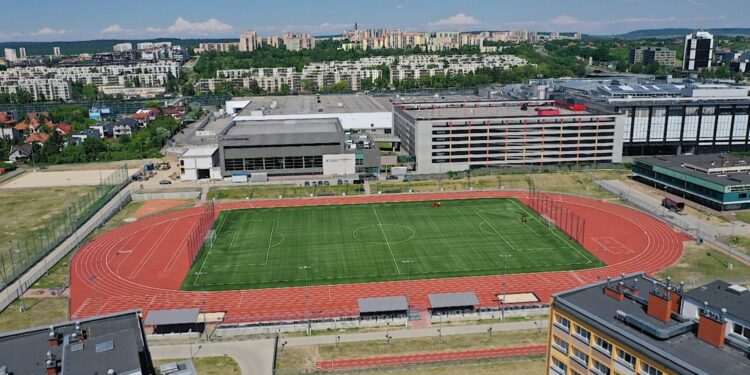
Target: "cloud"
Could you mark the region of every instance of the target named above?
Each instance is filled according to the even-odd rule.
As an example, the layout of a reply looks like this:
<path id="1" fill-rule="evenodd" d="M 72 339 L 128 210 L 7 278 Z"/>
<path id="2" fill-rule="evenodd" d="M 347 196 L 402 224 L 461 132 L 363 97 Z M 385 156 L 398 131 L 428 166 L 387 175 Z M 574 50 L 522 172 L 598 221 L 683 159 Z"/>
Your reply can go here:
<path id="1" fill-rule="evenodd" d="M 196 34 L 206 34 L 225 33 L 233 31 L 234 27 L 226 23 L 224 23 L 216 19 L 212 18 L 204 22 L 191 22 L 179 16 L 174 23 L 165 30 L 171 33 Z"/>
<path id="2" fill-rule="evenodd" d="M 455 15 L 447 18 L 444 18 L 434 22 L 430 22 L 429 25 L 434 26 L 465 26 L 478 25 L 483 23 L 472 16 L 468 15 L 464 13 L 459 13 Z"/>
<path id="3" fill-rule="evenodd" d="M 101 30 L 100 32 L 106 34 L 115 34 L 127 32 L 132 31 L 130 30 L 124 29 L 118 24 L 113 24 Z"/>
<path id="4" fill-rule="evenodd" d="M 151 27 L 149 27 L 145 29 L 146 34 L 147 33 L 159 33 L 163 31 L 162 29 Z"/>
<path id="5" fill-rule="evenodd" d="M 57 35 L 64 34 L 68 32 L 67 30 L 61 29 L 56 29 L 58 30 L 49 27 L 45 27 L 37 31 L 30 34 L 32 36 L 38 36 Z"/>
<path id="6" fill-rule="evenodd" d="M 560 15 L 549 22 L 560 25 L 573 25 L 578 24 L 581 22 L 579 20 L 571 16 L 564 15 Z"/>

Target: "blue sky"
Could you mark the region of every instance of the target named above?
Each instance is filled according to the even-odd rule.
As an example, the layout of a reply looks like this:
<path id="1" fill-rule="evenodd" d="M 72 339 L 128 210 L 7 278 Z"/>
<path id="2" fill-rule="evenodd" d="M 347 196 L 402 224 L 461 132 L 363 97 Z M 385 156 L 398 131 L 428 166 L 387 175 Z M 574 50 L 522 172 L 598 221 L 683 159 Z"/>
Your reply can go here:
<path id="1" fill-rule="evenodd" d="M 317 34 L 336 34 L 358 22 L 361 27 L 382 27 L 429 31 L 442 30 L 501 30 L 520 28 L 542 31 L 578 31 L 594 34 L 615 34 L 643 28 L 680 27 L 699 28 L 722 27 L 750 27 L 747 15 L 750 9 L 750 0 L 436 0 L 198 0 L 0 0 L 0 7 L 4 16 L 0 26 L 0 41 L 45 41 L 126 38 L 182 37 L 235 37 L 243 30 L 254 29 L 265 36 L 290 30 Z"/>

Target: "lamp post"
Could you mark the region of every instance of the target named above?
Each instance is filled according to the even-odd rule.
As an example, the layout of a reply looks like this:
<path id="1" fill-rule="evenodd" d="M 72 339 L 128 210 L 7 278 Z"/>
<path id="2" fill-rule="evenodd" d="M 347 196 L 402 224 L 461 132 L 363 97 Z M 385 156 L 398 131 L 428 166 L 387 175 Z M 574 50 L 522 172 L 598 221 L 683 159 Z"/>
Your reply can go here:
<path id="1" fill-rule="evenodd" d="M 733 248 L 732 243 L 734 239 L 734 236 L 736 223 L 737 222 L 733 221 L 732 230 L 730 235 L 729 244 L 729 255 L 727 263 L 727 267 L 728 271 L 733 269 L 732 258 L 732 254 Z"/>
<path id="2" fill-rule="evenodd" d="M 438 335 L 438 339 L 439 343 L 442 342 L 442 315 L 439 311 L 438 313 L 439 321 Z"/>
<path id="3" fill-rule="evenodd" d="M 503 288 L 502 292 L 503 294 L 501 299 L 499 299 L 502 308 L 501 313 L 501 319 L 504 320 L 505 318 L 505 305 L 507 294 L 508 280 L 507 265 L 507 261 L 513 254 L 501 254 L 499 255 L 504 261 L 504 277 Z"/>
<path id="4" fill-rule="evenodd" d="M 307 334 L 310 335 L 311 333 L 311 323 L 309 313 L 309 306 L 310 300 L 308 282 L 308 270 L 312 267 L 308 265 L 303 265 L 298 268 L 304 271 L 305 287 L 305 291 L 306 309 L 305 314 L 307 322 Z"/>
<path id="5" fill-rule="evenodd" d="M 410 305 L 409 301 L 410 297 L 410 272 L 411 264 L 415 261 L 411 259 L 404 259 L 406 260 L 401 260 L 401 263 L 407 265 L 407 291 L 406 295 L 407 299 L 407 323 L 408 325 L 408 321 L 410 309 L 409 310 Z"/>
<path id="6" fill-rule="evenodd" d="M 494 314 L 491 314 L 490 326 L 489 327 L 487 330 L 490 340 L 492 337 L 493 326 Z"/>

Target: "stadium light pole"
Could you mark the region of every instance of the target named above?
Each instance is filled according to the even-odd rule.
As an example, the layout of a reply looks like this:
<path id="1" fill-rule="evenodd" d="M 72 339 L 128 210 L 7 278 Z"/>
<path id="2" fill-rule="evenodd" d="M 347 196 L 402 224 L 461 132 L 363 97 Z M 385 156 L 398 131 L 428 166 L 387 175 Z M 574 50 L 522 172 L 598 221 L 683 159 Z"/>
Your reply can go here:
<path id="1" fill-rule="evenodd" d="M 505 318 L 505 304 L 507 295 L 508 277 L 507 268 L 507 264 L 508 258 L 512 257 L 512 254 L 502 254 L 498 255 L 504 260 L 504 273 L 503 292 L 502 290 L 503 295 L 501 299 L 498 300 L 501 302 L 501 312 L 502 320 L 506 319 Z"/>
<path id="2" fill-rule="evenodd" d="M 312 267 L 308 265 L 303 265 L 298 268 L 304 271 L 305 285 L 306 312 L 305 312 L 307 323 L 307 334 L 310 335 L 311 333 L 311 324 L 309 310 L 310 299 L 308 283 L 308 270 Z"/>

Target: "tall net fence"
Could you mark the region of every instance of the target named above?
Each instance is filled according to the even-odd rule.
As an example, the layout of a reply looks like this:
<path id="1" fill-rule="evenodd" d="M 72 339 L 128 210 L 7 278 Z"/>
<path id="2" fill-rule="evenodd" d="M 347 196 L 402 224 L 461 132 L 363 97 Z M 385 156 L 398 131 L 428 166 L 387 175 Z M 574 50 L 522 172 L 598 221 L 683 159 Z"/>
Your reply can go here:
<path id="1" fill-rule="evenodd" d="M 532 187 L 529 191 L 529 207 L 531 208 L 541 216 L 578 243 L 583 246 L 586 223 L 585 219 L 563 205 L 557 196 L 553 196 L 536 190 Z"/>
<path id="2" fill-rule="evenodd" d="M 214 233 L 211 229 L 215 220 L 216 211 L 215 210 L 215 206 L 213 201 L 209 201 L 202 207 L 197 221 L 189 233 L 186 242 L 187 250 L 191 266 L 195 261 L 202 247 L 206 244 L 210 244 L 213 240 Z"/>
<path id="3" fill-rule="evenodd" d="M 127 167 L 123 166 L 104 179 L 89 192 L 72 202 L 70 206 L 52 215 L 45 225 L 22 238 L 18 238 L 0 246 L 0 290 L 12 283 L 33 266 L 39 262 L 96 213 L 128 183 L 129 179 Z M 45 268 L 52 267 L 47 264 Z"/>

